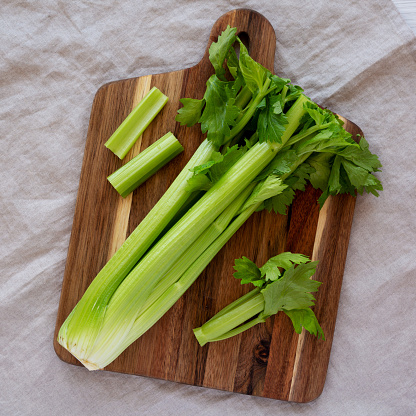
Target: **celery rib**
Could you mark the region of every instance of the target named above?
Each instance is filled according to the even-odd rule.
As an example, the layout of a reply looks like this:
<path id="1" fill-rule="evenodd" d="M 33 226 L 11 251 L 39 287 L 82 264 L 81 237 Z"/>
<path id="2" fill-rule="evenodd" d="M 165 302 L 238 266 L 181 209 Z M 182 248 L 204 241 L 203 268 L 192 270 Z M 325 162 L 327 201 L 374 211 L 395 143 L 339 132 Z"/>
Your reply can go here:
<path id="1" fill-rule="evenodd" d="M 155 87 L 153 87 L 132 111 L 120 125 L 104 145 L 121 159 L 123 159 L 136 141 L 168 101 L 168 97 Z"/>
<path id="2" fill-rule="evenodd" d="M 101 270 L 92 282 L 70 315 L 63 324 L 58 335 L 58 342 L 80 360 L 86 358 L 87 353 L 94 343 L 101 326 L 108 302 L 119 285 L 156 239 L 161 234 L 191 195 L 186 189 L 187 181 L 194 174 L 189 170 L 208 161 L 213 152 L 217 150 L 215 146 L 206 139 L 198 148 L 184 168 L 165 193 L 148 214 L 126 240 L 120 248 Z"/>
<path id="3" fill-rule="evenodd" d="M 194 329 L 194 333 L 200 345 L 202 346 L 209 342 L 222 339 L 226 339 L 243 331 L 258 323 L 256 319 L 253 324 L 250 320 L 264 310 L 264 296 L 256 290 L 255 296 L 247 296 L 244 302 L 239 302 L 228 308 L 226 312 L 223 311 L 214 317 L 199 328 Z M 245 321 L 249 321 L 245 325 Z M 238 328 L 243 324 L 242 328 Z"/>
<path id="4" fill-rule="evenodd" d="M 100 348 L 96 351 L 92 351 L 90 359 L 98 363 L 100 368 L 106 366 L 133 342 L 155 324 L 173 305 L 194 282 L 220 249 L 251 214 L 255 210 L 249 210 L 237 221 L 232 221 L 237 212 L 253 188 L 254 184 L 243 191 L 233 202 L 201 235 L 196 241 L 178 260 L 174 265 L 160 281 L 146 301 L 141 312 L 134 322 L 127 336 L 123 339 L 121 338 L 111 344 L 98 343 Z M 220 237 L 226 229 L 228 234 L 226 239 Z M 232 222 L 232 232 L 226 227 Z"/>
<path id="5" fill-rule="evenodd" d="M 172 159 L 184 150 L 182 146 L 173 134 L 169 132 L 140 153 L 133 159 L 110 175 L 107 179 L 121 196 L 125 197 L 144 182 Z"/>

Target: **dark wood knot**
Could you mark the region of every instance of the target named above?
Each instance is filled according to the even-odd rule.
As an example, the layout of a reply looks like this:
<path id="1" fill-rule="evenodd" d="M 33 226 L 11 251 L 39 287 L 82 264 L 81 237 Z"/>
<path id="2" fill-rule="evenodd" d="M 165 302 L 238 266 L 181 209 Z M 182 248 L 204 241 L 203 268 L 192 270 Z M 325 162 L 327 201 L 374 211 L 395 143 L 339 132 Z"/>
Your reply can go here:
<path id="1" fill-rule="evenodd" d="M 259 344 L 255 347 L 254 352 L 254 357 L 257 363 L 261 365 L 267 365 L 268 360 L 269 356 L 270 345 L 270 341 L 266 340 L 260 340 Z"/>

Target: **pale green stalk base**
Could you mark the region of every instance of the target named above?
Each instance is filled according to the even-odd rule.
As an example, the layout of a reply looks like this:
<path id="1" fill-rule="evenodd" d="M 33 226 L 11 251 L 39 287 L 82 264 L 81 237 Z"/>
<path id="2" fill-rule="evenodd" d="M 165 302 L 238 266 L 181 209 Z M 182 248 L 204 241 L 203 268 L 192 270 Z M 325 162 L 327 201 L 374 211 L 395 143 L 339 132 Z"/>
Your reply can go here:
<path id="1" fill-rule="evenodd" d="M 122 160 L 134 144 L 151 122 L 161 110 L 168 101 L 168 97 L 155 87 L 153 87 L 133 110 L 121 124 L 104 145 Z"/>
<path id="2" fill-rule="evenodd" d="M 184 150 L 181 144 L 170 131 L 140 153 L 133 159 L 110 175 L 107 179 L 122 197 L 125 197 L 138 187 L 167 163 Z"/>

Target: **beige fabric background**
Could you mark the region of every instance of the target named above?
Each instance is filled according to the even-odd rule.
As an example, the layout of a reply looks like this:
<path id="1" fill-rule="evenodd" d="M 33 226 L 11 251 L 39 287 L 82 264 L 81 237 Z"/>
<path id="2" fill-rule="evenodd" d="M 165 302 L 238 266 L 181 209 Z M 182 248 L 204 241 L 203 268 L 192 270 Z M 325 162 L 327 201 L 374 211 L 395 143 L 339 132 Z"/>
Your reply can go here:
<path id="1" fill-rule="evenodd" d="M 150 1 L 119 0 L 29 1 L 2 0 L 0 7 L 0 325 L 0 415 L 263 415 L 383 415 L 406 416 L 415 414 L 416 229 L 415 212 L 416 39 L 390 0 L 302 1 L 276 0 Z M 384 167 L 379 176 L 386 189 L 379 198 L 366 195 L 358 198 L 353 225 L 333 346 L 324 393 L 312 403 L 302 405 L 217 391 L 146 378 L 101 372 L 93 373 L 61 362 L 54 353 L 52 340 L 73 216 L 90 110 L 95 93 L 102 84 L 114 80 L 180 69 L 196 64 L 202 57 L 212 25 L 225 12 L 240 6 L 255 9 L 269 19 L 277 33 L 276 72 L 303 86 L 310 97 L 353 121 L 363 129 L 373 151 L 379 155 Z"/>

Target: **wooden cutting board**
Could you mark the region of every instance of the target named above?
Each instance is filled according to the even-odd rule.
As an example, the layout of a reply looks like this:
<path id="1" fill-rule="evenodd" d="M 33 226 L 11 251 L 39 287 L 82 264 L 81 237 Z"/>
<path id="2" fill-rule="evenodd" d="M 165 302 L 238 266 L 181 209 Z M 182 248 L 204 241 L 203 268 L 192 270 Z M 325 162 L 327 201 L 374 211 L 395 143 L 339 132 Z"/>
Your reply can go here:
<path id="1" fill-rule="evenodd" d="M 160 321 L 105 369 L 111 371 L 146 376 L 206 387 L 295 402 L 308 402 L 319 396 L 324 386 L 331 348 L 355 202 L 354 197 L 344 195 L 329 198 L 320 212 L 316 201 L 320 193 L 309 186 L 306 191 L 298 194 L 288 214 L 284 216 L 265 212 L 255 213 L 220 252 L 188 291 Z M 243 9 L 228 12 L 213 25 L 204 58 L 194 67 L 174 72 L 147 76 L 108 83 L 99 89 L 93 102 L 67 259 L 53 343 L 57 354 L 65 362 L 80 365 L 77 360 L 58 344 L 56 339 L 59 328 L 98 272 L 150 210 L 169 186 L 204 138 L 198 125 L 191 128 L 181 127 L 174 119 L 182 97 L 202 98 L 206 81 L 213 71 L 208 58 L 208 47 L 228 25 L 238 28 L 238 33 L 247 42 L 251 57 L 273 71 L 276 40 L 274 29 L 263 16 L 254 11 Z M 288 317 L 280 314 L 234 338 L 200 347 L 193 335 L 192 328 L 198 327 L 226 305 L 251 289 L 232 277 L 234 260 L 244 255 L 260 266 L 270 257 L 282 251 L 300 252 L 320 261 L 314 279 L 322 281 L 314 310 L 326 336 L 326 342 L 306 333 L 296 334 Z M 121 198 L 107 181 L 106 177 L 168 131 L 172 131 L 186 149 L 126 199 Z M 129 113 L 154 85 L 169 97 L 169 102 L 148 128 L 123 162 L 103 145 Z M 346 120 L 345 128 L 353 134 L 362 133 L 356 125 Z"/>

